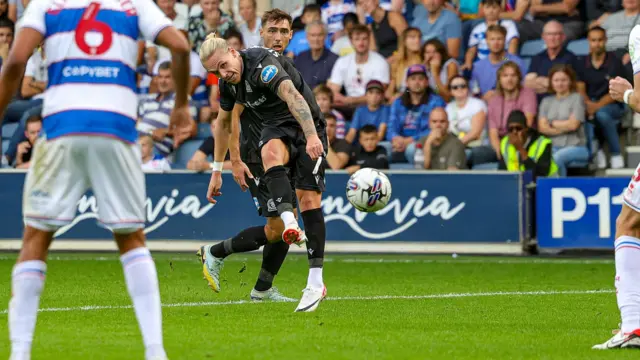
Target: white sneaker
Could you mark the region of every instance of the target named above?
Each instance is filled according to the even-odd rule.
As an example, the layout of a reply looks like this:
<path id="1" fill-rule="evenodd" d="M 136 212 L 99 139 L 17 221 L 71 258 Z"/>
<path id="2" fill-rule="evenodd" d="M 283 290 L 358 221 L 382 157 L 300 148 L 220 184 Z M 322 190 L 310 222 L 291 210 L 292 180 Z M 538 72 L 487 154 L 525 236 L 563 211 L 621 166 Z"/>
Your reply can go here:
<path id="1" fill-rule="evenodd" d="M 622 331 L 618 331 L 613 337 L 606 342 L 601 344 L 594 345 L 592 349 L 602 350 L 622 348 L 636 348 L 640 349 L 640 329 L 637 329 L 632 332 L 628 333 L 623 333 Z"/>
<path id="2" fill-rule="evenodd" d="M 598 150 L 600 151 L 597 151 L 595 159 L 596 159 L 596 165 L 598 169 L 606 169 L 607 167 L 607 161 L 606 156 L 603 150 Z"/>
<path id="3" fill-rule="evenodd" d="M 325 285 L 320 289 L 316 289 L 308 287 L 303 290 L 303 295 L 301 299 L 299 304 L 294 312 L 312 312 L 316 310 L 320 303 L 326 296 L 327 290 Z"/>
<path id="4" fill-rule="evenodd" d="M 211 245 L 207 245 L 202 247 L 198 250 L 197 254 L 200 258 L 203 266 L 203 274 L 208 283 L 210 288 L 216 292 L 220 292 L 220 283 L 219 279 L 220 273 L 224 265 L 224 259 L 217 258 L 211 255 L 210 251 Z"/>
<path id="5" fill-rule="evenodd" d="M 294 302 L 297 300 L 292 298 L 287 297 L 280 293 L 276 287 L 273 287 L 265 291 L 260 291 L 252 289 L 250 296 L 251 300 L 256 301 L 263 301 L 267 300 L 275 302 Z"/>
<path id="6" fill-rule="evenodd" d="M 619 169 L 624 168 L 624 160 L 622 155 L 612 155 L 610 160 L 612 169 Z"/>
<path id="7" fill-rule="evenodd" d="M 303 239 L 306 239 L 306 235 L 304 233 L 296 223 L 291 225 L 287 225 L 284 230 L 282 234 L 283 241 L 289 245 L 293 244 L 297 244 L 300 246 L 301 242 L 303 242 Z"/>

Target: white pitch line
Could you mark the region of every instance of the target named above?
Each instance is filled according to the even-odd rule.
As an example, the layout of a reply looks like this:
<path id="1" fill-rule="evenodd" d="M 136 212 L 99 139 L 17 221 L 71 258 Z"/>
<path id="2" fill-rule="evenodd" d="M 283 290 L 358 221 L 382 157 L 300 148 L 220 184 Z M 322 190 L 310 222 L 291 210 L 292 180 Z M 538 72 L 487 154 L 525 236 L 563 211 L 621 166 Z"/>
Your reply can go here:
<path id="1" fill-rule="evenodd" d="M 598 294 L 609 294 L 615 292 L 612 290 L 569 290 L 565 291 L 555 290 L 549 291 L 500 292 L 455 293 L 420 295 L 406 295 L 408 296 L 396 295 L 362 296 L 328 297 L 324 301 L 364 301 L 387 300 L 411 300 L 434 299 L 462 298 L 477 297 L 506 296 L 534 296 L 557 295 L 575 295 Z M 58 312 L 83 311 L 131 309 L 132 305 L 125 305 L 113 306 L 89 305 L 91 306 L 69 307 L 45 308 L 39 309 L 39 312 Z M 167 304 L 161 305 L 166 308 L 183 307 L 220 306 L 250 304 L 259 304 L 260 302 L 245 300 L 239 300 L 235 301 L 209 302 L 190 302 Z M 1 315 L 8 314 L 8 309 L 0 312 Z"/>
<path id="2" fill-rule="evenodd" d="M 483 259 L 480 257 L 469 259 L 396 259 L 374 258 L 325 258 L 324 262 L 349 263 L 358 263 L 405 264 L 420 263 L 427 264 L 431 263 L 448 264 L 574 264 L 578 265 L 603 264 L 614 264 L 614 259 L 539 259 L 532 258 L 512 259 Z M 106 261 L 119 262 L 119 259 L 115 257 L 83 257 L 80 254 L 78 257 L 68 256 L 49 256 L 48 261 Z M 199 262 L 198 258 L 195 256 L 191 257 L 161 258 L 156 260 L 176 262 Z M 262 261 L 262 257 L 231 257 L 224 260 L 228 262 Z M 306 258 L 298 258 L 294 255 L 289 257 L 287 261 L 306 261 Z M 15 257 L 0 256 L 0 261 L 15 261 Z"/>

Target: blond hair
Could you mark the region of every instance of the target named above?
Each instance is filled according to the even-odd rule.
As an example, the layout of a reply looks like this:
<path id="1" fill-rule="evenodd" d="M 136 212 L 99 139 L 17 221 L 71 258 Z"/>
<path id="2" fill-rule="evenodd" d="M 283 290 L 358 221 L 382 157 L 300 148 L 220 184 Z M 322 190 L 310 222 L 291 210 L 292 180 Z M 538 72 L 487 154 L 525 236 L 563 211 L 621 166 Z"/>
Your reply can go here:
<path id="1" fill-rule="evenodd" d="M 227 41 L 222 38 L 217 36 L 215 32 L 212 32 L 206 37 L 199 50 L 199 55 L 200 59 L 203 64 L 218 50 L 222 50 L 224 53 L 228 52 L 228 48 Z"/>

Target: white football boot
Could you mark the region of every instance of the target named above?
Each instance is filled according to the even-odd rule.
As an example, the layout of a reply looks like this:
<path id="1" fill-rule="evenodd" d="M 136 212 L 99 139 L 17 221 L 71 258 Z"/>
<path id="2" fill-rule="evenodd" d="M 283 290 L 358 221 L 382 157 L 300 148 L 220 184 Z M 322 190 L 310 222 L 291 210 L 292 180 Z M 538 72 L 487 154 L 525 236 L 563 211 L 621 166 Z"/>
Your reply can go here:
<path id="1" fill-rule="evenodd" d="M 303 290 L 303 295 L 301 299 L 299 304 L 295 310 L 295 312 L 311 312 L 315 311 L 318 307 L 320 303 L 326 296 L 327 290 L 325 285 L 321 288 L 312 288 L 308 286 L 308 287 Z"/>
<path id="2" fill-rule="evenodd" d="M 214 245 L 207 245 L 201 247 L 197 253 L 200 258 L 203 265 L 203 274 L 208 283 L 210 288 L 216 292 L 220 292 L 220 280 L 219 282 L 220 272 L 224 265 L 224 259 L 214 257 L 210 252 L 210 248 Z"/>
<path id="3" fill-rule="evenodd" d="M 281 293 L 279 291 L 275 286 L 265 291 L 260 291 L 252 289 L 250 296 L 251 300 L 256 301 L 261 301 L 284 302 L 294 302 L 298 300 L 291 298 L 285 296 Z"/>
<path id="4" fill-rule="evenodd" d="M 602 350 L 613 349 L 618 349 L 631 348 L 640 349 L 640 329 L 637 329 L 629 333 L 624 333 L 621 331 L 617 331 L 613 337 L 606 342 L 601 344 L 594 345 L 592 349 Z"/>

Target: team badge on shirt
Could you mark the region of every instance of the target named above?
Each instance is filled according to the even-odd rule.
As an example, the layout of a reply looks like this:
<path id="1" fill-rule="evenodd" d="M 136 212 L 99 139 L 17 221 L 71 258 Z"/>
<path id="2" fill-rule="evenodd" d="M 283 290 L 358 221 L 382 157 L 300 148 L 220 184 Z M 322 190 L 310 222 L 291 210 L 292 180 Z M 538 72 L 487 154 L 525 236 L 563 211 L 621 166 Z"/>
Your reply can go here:
<path id="1" fill-rule="evenodd" d="M 275 77 L 278 72 L 278 68 L 273 65 L 269 65 L 265 67 L 264 68 L 261 73 L 261 78 L 262 82 L 266 84 L 270 82 Z"/>

